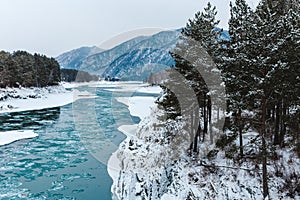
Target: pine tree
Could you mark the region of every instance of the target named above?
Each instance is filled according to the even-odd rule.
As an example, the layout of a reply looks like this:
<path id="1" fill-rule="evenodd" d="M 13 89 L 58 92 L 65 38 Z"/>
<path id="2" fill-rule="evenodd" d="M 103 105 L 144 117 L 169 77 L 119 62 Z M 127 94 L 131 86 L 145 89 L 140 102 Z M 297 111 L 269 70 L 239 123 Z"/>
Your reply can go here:
<path id="1" fill-rule="evenodd" d="M 248 51 L 248 59 L 251 60 L 253 68 L 251 75 L 255 80 L 252 84 L 252 88 L 250 91 L 254 94 L 253 99 L 259 112 L 259 125 L 258 129 L 262 140 L 262 147 L 263 181 L 263 193 L 265 198 L 269 195 L 268 188 L 268 173 L 267 168 L 268 142 L 271 136 L 267 131 L 267 127 L 272 127 L 272 118 L 276 119 L 280 124 L 280 134 L 276 133 L 279 130 L 275 130 L 274 143 L 283 143 L 287 128 L 287 118 L 291 104 L 291 97 L 295 95 L 291 93 L 292 83 L 296 81 L 296 76 L 300 75 L 295 64 L 294 52 L 290 51 L 289 47 L 293 49 L 299 50 L 299 40 L 291 41 L 289 37 L 299 37 L 294 31 L 299 32 L 299 19 L 293 18 L 288 14 L 291 7 L 290 1 L 277 0 L 279 1 L 262 0 L 256 11 L 254 24 L 251 28 L 251 47 Z M 277 115 L 273 118 L 271 112 L 275 107 L 277 110 Z M 293 76 L 291 73 L 296 72 Z M 290 18 L 288 21 L 286 17 Z M 286 48 L 286 45 L 290 46 Z"/>
<path id="2" fill-rule="evenodd" d="M 225 82 L 226 85 L 227 97 L 230 103 L 229 108 L 234 114 L 235 118 L 234 129 L 235 133 L 237 130 L 239 134 L 240 146 L 240 156 L 243 157 L 243 139 L 242 134 L 244 127 L 243 128 L 242 110 L 249 109 L 249 103 L 252 99 L 250 94 L 248 92 L 254 80 L 251 80 L 251 63 L 249 63 L 249 59 L 247 58 L 247 54 L 251 37 L 250 32 L 251 26 L 253 22 L 253 13 L 251 9 L 247 4 L 245 0 L 237 0 L 234 5 L 230 2 L 230 11 L 231 17 L 229 21 L 229 28 L 230 40 L 225 43 L 226 46 L 224 56 L 224 63 L 221 67 Z"/>
<path id="3" fill-rule="evenodd" d="M 60 80 L 60 68 L 58 62 L 53 58 L 47 58 L 46 56 L 38 55 L 39 54 L 32 55 L 25 51 L 17 51 L 12 54 L 2 51 L 0 53 L 0 87 L 21 87 L 19 86 L 31 87 L 32 86 L 41 87 L 53 85 L 57 85 Z"/>
<path id="4" fill-rule="evenodd" d="M 235 113 L 235 129 L 239 131 L 240 147 L 240 155 L 243 155 L 243 151 L 242 132 L 244 128 L 241 123 L 241 113 L 243 109 L 254 110 L 256 114 L 253 128 L 256 128 L 260 134 L 262 143 L 261 150 L 263 174 L 263 194 L 265 198 L 269 195 L 268 188 L 268 176 L 267 163 L 268 147 L 272 137 L 274 140 L 274 144 L 282 144 L 287 130 L 291 131 L 291 126 L 289 126 L 289 118 L 293 116 L 297 118 L 297 114 L 291 115 L 290 110 L 294 110 L 295 114 L 299 105 L 299 56 L 299 0 L 278 1 L 262 0 L 254 13 L 253 13 L 244 0 L 236 0 L 235 5 L 231 5 L 231 18 L 229 24 L 229 31 L 231 40 L 225 43 L 223 51 L 224 64 L 220 66 L 221 67 L 226 85 L 226 90 L 229 103 L 229 109 Z M 298 130 L 298 126 L 293 125 L 295 130 Z M 274 132 L 274 137 L 269 133 Z"/>
<path id="5" fill-rule="evenodd" d="M 198 142 L 200 139 L 200 131 L 203 130 L 202 140 L 204 140 L 205 136 L 208 132 L 209 123 L 211 123 L 211 100 L 209 96 L 209 92 L 206 84 L 201 74 L 194 65 L 196 63 L 191 63 L 182 57 L 186 50 L 185 45 L 188 45 L 188 41 L 192 40 L 197 42 L 197 45 L 201 45 L 204 50 L 211 56 L 215 55 L 217 45 L 220 32 L 216 28 L 219 22 L 215 18 L 217 13 L 215 8 L 209 3 L 203 12 L 196 12 L 194 19 L 189 20 L 185 28 L 183 28 L 181 40 L 172 54 L 176 64 L 172 67 L 172 71 L 169 74 L 169 79 L 162 88 L 164 89 L 164 93 L 163 97 L 159 103 L 164 109 L 167 114 L 167 118 L 175 119 L 176 117 L 185 113 L 194 113 L 190 116 L 192 123 L 192 127 L 199 127 L 195 130 L 191 127 L 190 131 L 194 138 L 192 143 L 190 149 L 197 153 L 198 150 Z M 172 92 L 166 85 L 171 85 L 178 90 L 182 85 L 186 85 L 187 87 L 192 88 L 194 94 L 195 94 L 197 102 L 191 102 L 187 99 L 190 97 L 185 97 L 187 101 L 181 100 L 176 99 L 179 95 Z M 199 120 L 200 114 L 203 121 L 203 129 Z M 199 52 L 189 52 L 195 54 L 201 54 L 198 56 L 205 56 Z M 180 75 L 184 80 L 178 80 Z M 187 105 L 185 106 L 179 104 L 179 103 Z M 207 58 L 203 58 L 203 60 L 207 60 Z"/>

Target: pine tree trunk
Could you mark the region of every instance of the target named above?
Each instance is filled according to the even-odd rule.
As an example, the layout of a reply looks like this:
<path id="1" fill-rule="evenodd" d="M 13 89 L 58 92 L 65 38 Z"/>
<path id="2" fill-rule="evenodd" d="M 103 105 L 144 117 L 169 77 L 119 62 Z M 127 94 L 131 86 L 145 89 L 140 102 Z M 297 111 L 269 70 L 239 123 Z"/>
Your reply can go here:
<path id="1" fill-rule="evenodd" d="M 267 147 L 265 139 L 266 135 L 266 99 L 265 95 L 263 95 L 262 100 L 262 113 L 261 128 L 262 146 L 262 156 L 263 174 L 263 195 L 265 199 L 269 194 L 268 185 L 268 179 L 267 162 Z"/>
<path id="2" fill-rule="evenodd" d="M 192 134 L 194 138 L 194 142 L 192 143 L 194 143 L 193 152 L 196 153 L 197 153 L 198 149 L 198 139 L 197 132 L 198 131 L 194 130 L 195 126 L 195 121 L 194 112 L 192 112 L 192 116 L 191 123 Z"/>
<path id="3" fill-rule="evenodd" d="M 195 135 L 194 144 L 195 142 L 194 148 L 194 152 L 198 152 L 196 153 L 200 152 L 198 150 L 198 145 L 200 138 L 201 124 L 200 126 L 199 120 L 200 122 L 199 117 L 199 110 L 197 110 L 195 111 L 194 124 L 193 122 L 194 128 L 197 127 L 197 130 L 193 130 L 195 131 Z"/>
<path id="4" fill-rule="evenodd" d="M 194 139 L 193 126 L 193 115 L 192 111 L 190 116 L 191 120 L 190 129 L 191 141 L 190 150 L 192 156 L 192 152 L 194 147 L 193 137 Z"/>
<path id="5" fill-rule="evenodd" d="M 280 134 L 280 142 L 281 148 L 284 144 L 284 139 L 286 132 L 286 121 L 287 109 L 285 104 L 283 101 L 282 108 L 281 119 Z"/>
<path id="6" fill-rule="evenodd" d="M 207 102 L 206 102 L 207 100 L 205 95 L 203 110 L 204 108 L 203 112 L 204 111 L 203 113 L 204 121 L 203 138 L 203 143 L 205 139 L 205 137 L 206 133 L 207 135 L 208 129 L 208 122 L 207 107 Z"/>
<path id="7" fill-rule="evenodd" d="M 275 125 L 274 140 L 274 145 L 279 145 L 281 143 L 280 140 L 279 132 L 280 124 L 280 120 L 281 106 L 281 102 L 280 100 L 277 104 L 276 108 L 275 117 Z"/>
<path id="8" fill-rule="evenodd" d="M 300 133 L 299 135 L 300 131 L 300 124 L 299 122 L 296 128 L 296 147 L 298 154 L 299 158 L 300 156 Z M 299 118 L 297 119 L 300 119 L 300 112 L 299 114 Z"/>
<path id="9" fill-rule="evenodd" d="M 237 126 L 238 124 L 239 135 L 239 139 L 240 145 L 239 150 L 240 148 L 240 156 L 242 159 L 243 155 L 243 134 L 242 136 L 243 129 L 241 119 L 241 112 L 242 112 L 240 108 L 238 111 L 237 117 L 238 121 Z"/>
<path id="10" fill-rule="evenodd" d="M 277 106 L 273 106 L 271 110 L 271 114 L 270 118 L 272 119 L 272 123 L 275 123 L 275 109 L 276 111 L 275 107 Z"/>
<path id="11" fill-rule="evenodd" d="M 263 161 L 262 166 L 263 164 L 263 195 L 265 199 L 269 194 L 268 185 L 268 179 L 267 162 L 267 150 L 265 138 L 263 135 L 262 140 L 262 147 Z"/>
<path id="12" fill-rule="evenodd" d="M 214 137 L 213 139 L 212 123 L 212 105 L 210 97 L 208 100 L 208 107 L 207 105 L 208 113 L 208 119 L 209 127 L 210 139 L 210 143 L 213 144 L 214 140 L 213 141 Z"/>

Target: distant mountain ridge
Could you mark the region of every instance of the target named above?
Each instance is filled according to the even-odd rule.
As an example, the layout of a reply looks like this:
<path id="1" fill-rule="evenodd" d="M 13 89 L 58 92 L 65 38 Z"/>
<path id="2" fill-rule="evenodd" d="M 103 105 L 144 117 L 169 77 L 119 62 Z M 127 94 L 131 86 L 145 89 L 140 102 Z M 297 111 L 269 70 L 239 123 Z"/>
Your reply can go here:
<path id="1" fill-rule="evenodd" d="M 181 29 L 176 29 L 178 30 L 163 31 L 151 36 L 140 36 L 127 41 L 111 49 L 97 52 L 93 54 L 91 49 L 81 48 L 62 54 L 56 58 L 63 68 L 75 69 L 84 71 L 104 77 L 117 77 L 123 80 L 137 80 L 141 81 L 147 79 L 151 73 L 157 73 L 169 67 L 175 63 L 169 52 L 175 47 L 181 33 Z M 223 31 L 221 38 L 224 39 L 229 39 L 229 35 L 227 31 Z"/>
<path id="2" fill-rule="evenodd" d="M 161 70 L 167 69 L 175 63 L 168 51 L 161 49 L 144 48 L 140 49 L 133 50 L 127 53 L 126 53 L 119 57 L 110 64 L 102 74 L 103 76 L 108 77 L 106 76 L 115 77 L 119 77 L 123 80 L 146 80 L 151 73 L 157 73 L 163 71 Z"/>
<path id="3" fill-rule="evenodd" d="M 79 64 L 86 58 L 91 55 L 104 51 L 104 50 L 99 48 L 95 46 L 91 46 L 93 47 L 80 47 L 80 48 L 69 51 L 62 54 L 57 57 L 56 58 L 56 59 L 59 63 L 62 69 L 63 68 L 73 69 L 77 69 L 79 68 Z"/>
<path id="4" fill-rule="evenodd" d="M 130 50 L 137 44 L 147 38 L 147 37 L 143 36 L 139 36 L 123 43 L 111 49 L 92 55 L 83 60 L 80 64 L 79 62 L 80 68 L 81 70 L 86 71 L 90 73 L 101 75 L 104 71 L 107 66 L 117 58 Z"/>
<path id="5" fill-rule="evenodd" d="M 158 72 L 171 66 L 173 60 L 169 53 L 170 50 L 175 47 L 175 46 L 180 34 L 180 30 L 174 31 L 163 31 L 151 36 L 143 36 L 137 37 L 119 45 L 111 49 L 88 57 L 80 65 L 80 69 L 87 72 L 100 75 L 103 77 L 118 77 L 123 80 L 146 80 L 151 72 Z"/>

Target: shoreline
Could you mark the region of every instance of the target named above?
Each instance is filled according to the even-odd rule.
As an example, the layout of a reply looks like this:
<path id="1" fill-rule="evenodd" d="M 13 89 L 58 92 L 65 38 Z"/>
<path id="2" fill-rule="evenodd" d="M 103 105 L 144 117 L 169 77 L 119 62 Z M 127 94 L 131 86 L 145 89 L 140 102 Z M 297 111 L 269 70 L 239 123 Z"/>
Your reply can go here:
<path id="1" fill-rule="evenodd" d="M 89 98 L 94 98 L 96 97 L 90 94 L 85 91 L 80 91 L 75 89 L 68 91 L 62 84 L 57 86 L 51 86 L 43 88 L 12 88 L 2 89 L 2 97 L 6 95 L 9 96 L 7 99 L 0 101 L 0 114 L 6 113 L 21 112 L 35 110 L 40 110 L 44 109 L 64 106 L 74 102 L 80 99 Z"/>
<path id="2" fill-rule="evenodd" d="M 139 117 L 142 122 L 146 117 L 150 116 L 151 109 L 154 105 L 155 107 L 155 102 L 156 98 L 147 96 L 148 97 L 136 96 L 134 97 L 124 97 L 116 98 L 117 101 L 127 106 L 129 111 L 130 115 L 133 116 Z M 107 170 L 110 177 L 112 178 L 113 182 L 111 189 L 112 194 L 114 198 L 113 186 L 117 183 L 119 175 L 122 169 L 122 161 L 118 158 L 119 148 L 118 149 L 118 150 L 112 154 L 108 161 L 107 166 Z M 137 133 L 138 127 L 139 124 L 136 124 L 132 125 L 123 125 L 117 128 L 122 133 L 127 137 L 120 143 L 119 147 Z M 138 90 L 143 91 L 148 91 L 144 93 L 151 93 L 156 94 L 160 92 L 161 91 L 156 88 L 155 88 L 152 93 L 150 88 L 145 89 L 143 87 Z"/>

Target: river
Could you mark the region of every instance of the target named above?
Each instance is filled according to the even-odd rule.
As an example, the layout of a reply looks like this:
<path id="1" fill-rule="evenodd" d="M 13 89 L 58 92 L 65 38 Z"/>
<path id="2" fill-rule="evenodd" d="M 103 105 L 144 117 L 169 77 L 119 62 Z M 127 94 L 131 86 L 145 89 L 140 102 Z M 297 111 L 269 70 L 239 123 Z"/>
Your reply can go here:
<path id="1" fill-rule="evenodd" d="M 98 87 L 94 88 L 86 86 L 77 89 L 91 92 L 96 98 L 81 99 L 72 104 L 56 108 L 14 113 L 6 113 L 0 115 L 0 131 L 21 130 L 34 130 L 39 136 L 33 139 L 17 141 L 11 144 L 0 147 L 0 199 L 6 200 L 21 199 L 55 199 L 110 200 L 112 195 L 110 190 L 112 181 L 108 174 L 106 164 L 109 157 L 118 147 L 125 137 L 122 133 L 117 130 L 120 125 L 138 123 L 140 118 L 131 116 L 127 107 L 123 104 L 117 102 L 114 97 L 141 96 L 156 96 L 153 94 L 147 94 L 127 92 L 117 92 L 107 91 L 107 87 Z M 91 144 L 94 140 L 96 144 Z M 99 139 L 101 142 L 97 143 Z"/>

